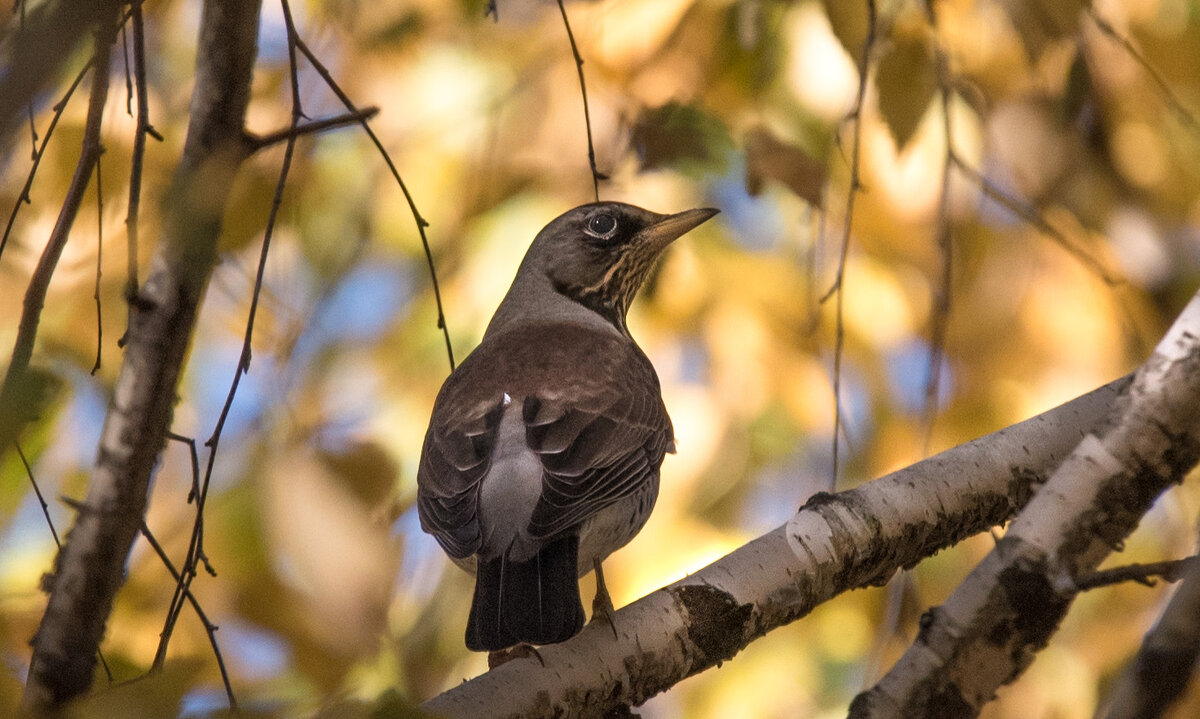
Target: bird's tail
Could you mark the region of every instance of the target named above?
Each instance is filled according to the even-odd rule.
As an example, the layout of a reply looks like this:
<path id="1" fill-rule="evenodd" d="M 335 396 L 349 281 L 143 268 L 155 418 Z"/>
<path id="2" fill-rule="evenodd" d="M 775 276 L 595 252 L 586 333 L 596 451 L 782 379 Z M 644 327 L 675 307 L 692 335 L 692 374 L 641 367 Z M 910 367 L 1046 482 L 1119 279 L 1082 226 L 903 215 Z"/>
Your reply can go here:
<path id="1" fill-rule="evenodd" d="M 466 631 L 466 646 L 473 651 L 497 651 L 520 643 L 547 644 L 565 641 L 580 631 L 584 618 L 578 583 L 578 537 L 572 535 L 553 540 L 527 561 L 511 561 L 503 557 L 478 561 L 475 590 Z"/>

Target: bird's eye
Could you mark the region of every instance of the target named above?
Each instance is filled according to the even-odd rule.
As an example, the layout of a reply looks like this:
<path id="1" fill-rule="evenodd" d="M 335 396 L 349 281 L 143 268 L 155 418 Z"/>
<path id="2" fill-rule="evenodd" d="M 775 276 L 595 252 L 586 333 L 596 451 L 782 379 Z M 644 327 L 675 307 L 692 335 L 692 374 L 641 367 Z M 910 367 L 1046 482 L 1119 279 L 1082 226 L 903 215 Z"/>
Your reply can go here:
<path id="1" fill-rule="evenodd" d="M 590 218 L 587 224 L 587 232 L 592 235 L 600 239 L 608 239 L 613 236 L 617 228 L 617 222 L 615 218 L 608 214 L 599 214 Z"/>

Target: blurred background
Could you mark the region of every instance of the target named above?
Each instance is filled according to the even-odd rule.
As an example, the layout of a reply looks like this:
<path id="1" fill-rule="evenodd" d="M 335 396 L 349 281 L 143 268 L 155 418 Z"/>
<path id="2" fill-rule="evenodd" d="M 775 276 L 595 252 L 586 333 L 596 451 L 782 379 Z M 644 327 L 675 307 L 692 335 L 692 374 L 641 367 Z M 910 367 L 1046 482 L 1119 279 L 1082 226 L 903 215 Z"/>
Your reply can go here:
<path id="1" fill-rule="evenodd" d="M 867 3 L 757 0 L 607 0 L 566 4 L 583 59 L 602 196 L 663 212 L 713 205 L 723 213 L 674 245 L 630 312 L 630 329 L 657 368 L 678 438 L 678 454 L 666 459 L 658 508 L 641 534 L 604 564 L 616 606 L 624 605 L 783 523 L 815 490 L 845 489 L 1057 405 L 1136 368 L 1200 282 L 1200 10 L 1188 0 L 1102 0 L 1091 4 L 1037 0 L 880 3 L 860 124 L 852 236 L 844 271 L 840 465 L 833 478 L 835 299 L 822 300 L 837 278 L 855 151 L 855 101 L 867 24 Z M 287 717 L 393 690 L 399 701 L 419 702 L 487 668 L 462 642 L 472 583 L 419 528 L 414 505 L 416 464 L 433 399 L 449 367 L 422 247 L 406 200 L 362 131 L 348 128 L 300 141 L 266 271 L 250 366 L 223 432 L 205 518 L 205 551 L 215 573 L 194 583 L 244 708 Z M 453 350 L 460 361 L 476 344 L 534 234 L 555 215 L 593 198 L 582 105 L 572 54 L 556 3 L 500 0 L 493 19 L 481 0 L 293 1 L 299 32 L 357 104 L 381 108 L 372 125 L 406 180 L 428 228 Z M 104 125 L 103 204 L 89 191 L 43 312 L 35 363 L 54 378 L 53 402 L 20 441 L 30 472 L 12 450 L 0 457 L 0 707 L 15 707 L 45 598 L 38 585 L 56 549 L 27 475 L 35 476 L 61 535 L 72 519 L 60 497 L 82 498 L 121 353 L 128 169 L 135 123 L 126 110 L 124 55 L 117 51 Z M 850 698 L 874 681 L 911 639 L 920 613 L 946 596 L 995 541 L 985 534 L 924 562 L 895 588 L 850 592 L 643 706 L 643 717 L 843 717 Z M 237 365 L 265 221 L 284 152 L 281 145 L 244 164 L 226 217 L 222 261 L 207 291 L 172 428 L 200 444 L 211 435 Z M 1171 590 L 1135 585 L 1092 591 L 1081 597 L 1051 645 L 985 712 L 986 717 L 1089 717 Z M 184 142 L 199 2 L 146 2 L 151 121 L 165 141 L 148 143 L 140 262 L 144 272 L 157 235 L 158 207 Z M 82 89 L 67 107 L 0 263 L 0 347 L 12 347 L 23 294 L 75 166 L 87 103 Z M 117 682 L 139 677 L 152 661 L 174 585 L 158 558 L 139 540 L 103 648 Z M 204 716 L 227 705 L 204 626 L 185 608 L 153 696 L 164 713 Z M 1192 555 L 1200 496 L 1194 481 L 1165 495 L 1112 564 Z M 248 128 L 261 134 L 288 126 L 290 111 L 286 34 L 279 5 L 266 2 Z M 179 563 L 194 521 L 187 445 L 170 442 L 155 478 L 147 524 Z M 0 209 L 14 206 L 29 168 L 29 136 L 12 139 L 0 166 Z M 302 109 L 315 119 L 343 112 L 319 75 L 301 62 Z M 41 135 L 69 79 L 46 96 L 33 122 Z M 93 376 L 98 317 L 93 292 L 99 260 L 103 364 Z M 930 388 L 931 357 L 944 350 L 936 392 Z M 1200 714 L 1198 689 L 1174 717 Z"/>

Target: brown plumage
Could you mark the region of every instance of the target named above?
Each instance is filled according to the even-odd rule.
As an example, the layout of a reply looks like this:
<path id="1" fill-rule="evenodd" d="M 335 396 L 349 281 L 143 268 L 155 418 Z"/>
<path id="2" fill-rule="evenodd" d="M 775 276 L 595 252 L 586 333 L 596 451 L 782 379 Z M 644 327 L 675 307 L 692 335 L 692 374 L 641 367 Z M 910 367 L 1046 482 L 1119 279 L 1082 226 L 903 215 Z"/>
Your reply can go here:
<path id="1" fill-rule="evenodd" d="M 563 641 L 578 632 L 584 620 L 577 579 L 634 536 L 647 520 L 658 493 L 659 469 L 665 453 L 674 451 L 673 433 L 654 368 L 629 335 L 624 314 L 656 258 L 668 243 L 716 213 L 706 209 L 664 216 L 619 203 L 598 203 L 573 209 L 549 224 L 536 238 L 478 348 L 447 379 L 436 400 L 418 471 L 418 509 L 422 525 L 457 563 L 476 572 L 476 587 L 467 629 L 468 648 L 495 651 L 522 642 L 541 644 Z"/>

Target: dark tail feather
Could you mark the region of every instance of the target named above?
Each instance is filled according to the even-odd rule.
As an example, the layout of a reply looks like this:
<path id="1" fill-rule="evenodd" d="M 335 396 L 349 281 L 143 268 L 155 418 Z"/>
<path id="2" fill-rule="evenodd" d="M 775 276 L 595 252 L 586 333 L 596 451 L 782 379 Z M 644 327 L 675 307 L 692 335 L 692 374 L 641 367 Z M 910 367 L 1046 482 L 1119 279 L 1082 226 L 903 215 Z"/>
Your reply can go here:
<path id="1" fill-rule="evenodd" d="M 532 558 L 523 562 L 514 562 L 500 558 L 478 562 L 476 584 L 466 632 L 466 646 L 473 651 L 497 651 L 523 642 L 540 645 L 565 641 L 580 631 L 584 618 L 578 583 L 578 536 L 567 536 L 551 542 Z"/>

